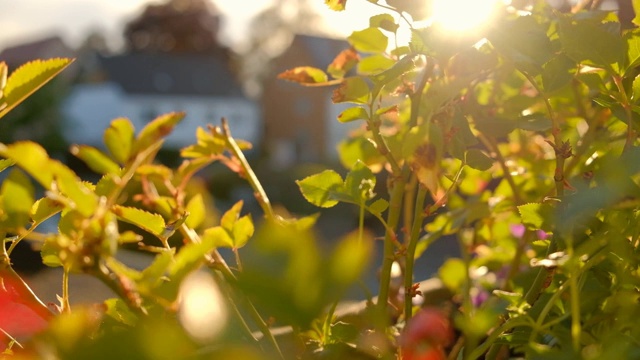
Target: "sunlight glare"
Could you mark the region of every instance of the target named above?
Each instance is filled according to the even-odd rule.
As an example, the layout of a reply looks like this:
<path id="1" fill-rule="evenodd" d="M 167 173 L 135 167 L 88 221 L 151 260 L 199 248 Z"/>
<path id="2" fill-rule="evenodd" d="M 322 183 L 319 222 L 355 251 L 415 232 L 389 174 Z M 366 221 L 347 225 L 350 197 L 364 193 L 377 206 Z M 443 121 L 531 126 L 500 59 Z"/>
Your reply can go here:
<path id="1" fill-rule="evenodd" d="M 204 342 L 211 340 L 222 331 L 226 323 L 227 317 L 227 310 L 221 293 L 214 279 L 208 274 L 204 272 L 195 272 L 187 277 L 183 282 L 180 288 L 180 301 L 178 317 L 185 330 L 195 339 Z"/>
<path id="2" fill-rule="evenodd" d="M 433 0 L 432 11 L 433 16 L 431 20 L 448 30 L 458 32 L 467 32 L 478 28 L 489 21 L 493 15 L 496 6 L 500 3 L 509 3 L 501 0 Z"/>

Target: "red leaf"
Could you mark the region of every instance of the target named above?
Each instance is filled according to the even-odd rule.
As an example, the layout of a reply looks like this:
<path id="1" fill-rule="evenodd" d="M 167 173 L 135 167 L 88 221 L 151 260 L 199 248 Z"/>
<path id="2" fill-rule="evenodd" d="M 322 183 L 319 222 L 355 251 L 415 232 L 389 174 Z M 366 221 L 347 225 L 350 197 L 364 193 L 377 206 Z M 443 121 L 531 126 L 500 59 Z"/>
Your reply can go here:
<path id="1" fill-rule="evenodd" d="M 278 75 L 278 79 L 281 79 L 298 83 L 303 84 L 314 84 L 323 83 L 328 81 L 328 77 L 322 70 L 312 67 L 306 66 L 302 66 L 287 70 L 283 72 Z"/>
<path id="2" fill-rule="evenodd" d="M 341 78 L 357 64 L 360 59 L 359 55 L 353 48 L 349 48 L 344 50 L 339 53 L 328 67 L 327 71 L 335 78 Z"/>

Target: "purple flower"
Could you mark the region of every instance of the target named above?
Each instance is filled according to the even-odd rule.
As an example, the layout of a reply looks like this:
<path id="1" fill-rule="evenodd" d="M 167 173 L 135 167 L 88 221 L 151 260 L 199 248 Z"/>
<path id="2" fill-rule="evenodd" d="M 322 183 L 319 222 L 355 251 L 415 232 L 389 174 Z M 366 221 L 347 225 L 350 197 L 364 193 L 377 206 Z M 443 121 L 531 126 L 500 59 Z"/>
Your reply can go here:
<path id="1" fill-rule="evenodd" d="M 524 234 L 526 229 L 524 225 L 522 224 L 511 224 L 510 227 L 510 231 L 513 236 L 517 238 L 522 238 Z"/>

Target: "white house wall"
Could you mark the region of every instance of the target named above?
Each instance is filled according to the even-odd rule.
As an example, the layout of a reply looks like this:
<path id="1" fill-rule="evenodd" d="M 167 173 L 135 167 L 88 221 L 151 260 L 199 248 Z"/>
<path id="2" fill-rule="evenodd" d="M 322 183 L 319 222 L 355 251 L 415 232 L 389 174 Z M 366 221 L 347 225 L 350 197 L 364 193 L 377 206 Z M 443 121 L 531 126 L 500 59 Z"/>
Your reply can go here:
<path id="1" fill-rule="evenodd" d="M 165 147 L 178 149 L 195 142 L 195 133 L 198 126 L 205 127 L 209 124 L 218 125 L 222 116 L 227 118 L 234 137 L 252 142 L 256 146 L 262 134 L 259 110 L 255 103 L 245 98 L 213 98 L 193 96 L 129 95 L 125 94 L 118 86 L 110 83 L 91 85 L 79 85 L 74 88 L 64 104 L 63 109 L 67 122 L 63 132 L 67 141 L 72 143 L 87 144 L 102 148 L 102 134 L 113 118 L 125 117 L 130 119 L 138 131 L 149 121 L 159 114 L 176 111 L 186 111 L 186 117 L 166 139 Z"/>

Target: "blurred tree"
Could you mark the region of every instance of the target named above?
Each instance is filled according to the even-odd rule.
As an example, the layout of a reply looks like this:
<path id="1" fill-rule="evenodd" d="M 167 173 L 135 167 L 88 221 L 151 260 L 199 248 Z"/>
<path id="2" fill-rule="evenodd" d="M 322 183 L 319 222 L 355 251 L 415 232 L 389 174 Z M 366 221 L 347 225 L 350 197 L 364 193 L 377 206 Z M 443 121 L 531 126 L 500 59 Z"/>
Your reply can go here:
<path id="1" fill-rule="evenodd" d="M 220 23 L 219 11 L 207 0 L 170 0 L 162 4 L 149 4 L 140 15 L 127 24 L 124 33 L 126 50 L 137 52 L 182 53 L 194 53 L 216 55 L 226 59 L 230 59 L 230 53 L 228 49 L 220 45 L 218 41 L 218 34 Z"/>
<path id="2" fill-rule="evenodd" d="M 321 26 L 321 18 L 308 0 L 282 0 L 259 13 L 251 22 L 248 46 L 242 51 L 243 73 L 243 78 L 248 91 L 251 95 L 258 96 L 261 92 L 261 85 L 265 76 L 269 73 L 271 61 L 289 47 L 296 33 L 317 33 Z"/>

